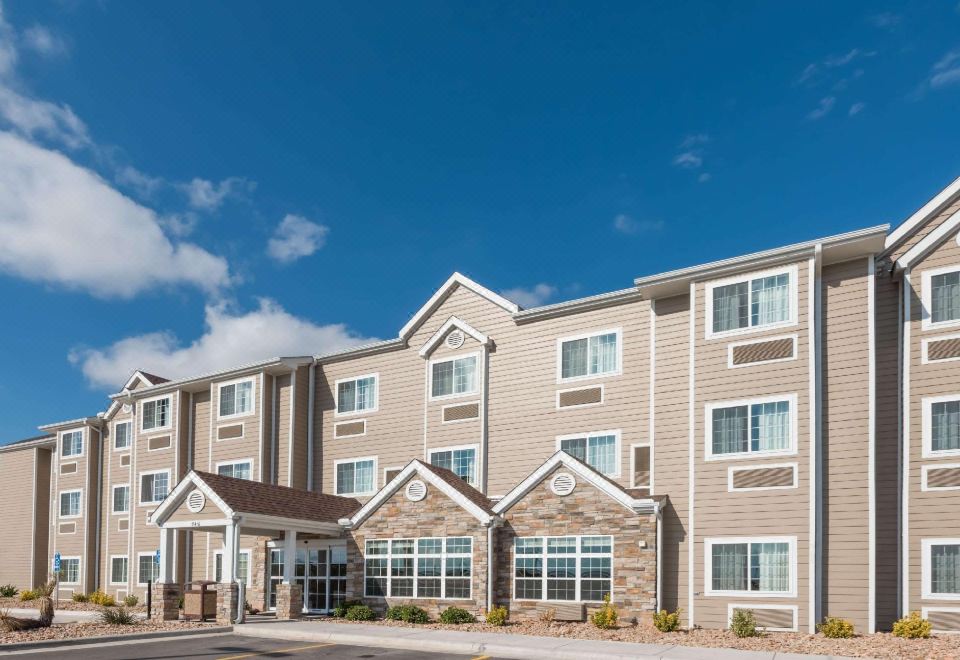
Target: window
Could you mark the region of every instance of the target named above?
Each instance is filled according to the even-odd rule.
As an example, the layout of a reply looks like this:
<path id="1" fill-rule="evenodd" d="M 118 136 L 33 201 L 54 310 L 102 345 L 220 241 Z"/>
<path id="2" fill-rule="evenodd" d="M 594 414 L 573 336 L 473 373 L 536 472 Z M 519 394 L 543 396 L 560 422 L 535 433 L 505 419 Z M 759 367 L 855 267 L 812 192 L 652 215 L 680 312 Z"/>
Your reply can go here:
<path id="1" fill-rule="evenodd" d="M 432 362 L 431 367 L 431 398 L 449 397 L 475 393 L 478 387 L 477 368 L 478 355 L 471 355 L 464 357 Z"/>
<path id="2" fill-rule="evenodd" d="M 337 414 L 347 414 L 366 411 L 373 411 L 377 409 L 377 394 L 378 378 L 376 374 L 348 380 L 337 381 L 336 385 L 337 399 Z"/>
<path id="3" fill-rule="evenodd" d="M 727 280 L 708 284 L 706 293 L 708 305 L 707 337 L 751 329 L 787 325 L 794 322 L 796 266 L 783 270 L 755 274 L 751 277 L 733 281 Z"/>
<path id="4" fill-rule="evenodd" d="M 942 455 L 960 455 L 960 394 L 937 397 L 923 398 L 923 456 Z"/>
<path id="5" fill-rule="evenodd" d="M 707 595 L 720 594 L 747 595 L 751 594 L 774 595 L 795 595 L 795 555 L 796 537 L 755 538 L 705 539 L 706 574 L 708 582 Z"/>
<path id="6" fill-rule="evenodd" d="M 170 410 L 171 400 L 169 396 L 163 398 L 146 401 L 141 404 L 142 417 L 141 418 L 141 431 L 147 431 L 169 428 L 171 422 L 170 415 Z"/>
<path id="7" fill-rule="evenodd" d="M 649 495 L 652 483 L 652 449 L 650 445 L 632 445 L 632 487 L 636 489 L 646 490 L 645 494 Z"/>
<path id="8" fill-rule="evenodd" d="M 956 271 L 932 275 L 930 279 L 930 319 L 933 324 L 960 320 L 960 271 Z"/>
<path id="9" fill-rule="evenodd" d="M 62 518 L 75 518 L 81 516 L 81 500 L 82 490 L 73 490 L 71 491 L 65 491 L 60 493 L 60 503 L 59 516 Z"/>
<path id="10" fill-rule="evenodd" d="M 722 457 L 733 457 L 746 454 L 785 454 L 794 452 L 795 422 L 791 413 L 796 401 L 795 395 L 770 399 L 707 405 L 706 425 L 709 430 L 706 453 L 707 459 Z"/>
<path id="11" fill-rule="evenodd" d="M 119 513 L 128 513 L 130 504 L 130 486 L 127 484 L 113 486 L 112 492 L 112 512 L 116 514 Z"/>
<path id="12" fill-rule="evenodd" d="M 929 599 L 952 600 L 960 599 L 960 539 L 923 539 L 922 544 L 922 596 Z"/>
<path id="13" fill-rule="evenodd" d="M 375 489 L 376 458 L 365 458 L 349 461 L 335 462 L 336 480 L 336 494 L 341 495 L 357 495 L 372 494 Z"/>
<path id="14" fill-rule="evenodd" d="M 126 584 L 128 580 L 128 557 L 124 556 L 115 556 L 111 558 L 111 563 L 110 580 L 111 584 Z"/>
<path id="15" fill-rule="evenodd" d="M 80 559 L 77 557 L 61 557 L 61 575 L 60 579 L 63 584 L 78 584 L 80 581 Z"/>
<path id="16" fill-rule="evenodd" d="M 144 586 L 151 582 L 154 582 L 159 576 L 159 561 L 155 553 L 146 553 L 138 555 L 138 584 Z"/>
<path id="17" fill-rule="evenodd" d="M 462 479 L 473 485 L 477 485 L 477 466 L 476 461 L 477 449 L 474 445 L 470 447 L 448 448 L 430 451 L 430 463 L 435 466 L 450 470 Z"/>
<path id="18" fill-rule="evenodd" d="M 217 470 L 218 475 L 231 477 L 239 479 L 245 479 L 249 480 L 251 477 L 252 460 L 241 461 L 228 463 L 218 463 Z"/>
<path id="19" fill-rule="evenodd" d="M 130 448 L 131 435 L 132 424 L 129 422 L 121 422 L 114 425 L 114 448 L 118 450 Z"/>
<path id="20" fill-rule="evenodd" d="M 468 537 L 448 537 L 381 540 L 366 540 L 365 565 L 365 595 L 369 597 L 390 597 L 456 599 L 469 599 L 471 595 L 472 557 L 472 539 Z"/>
<path id="21" fill-rule="evenodd" d="M 249 568 L 251 551 L 247 550 L 241 550 L 238 554 L 236 575 L 245 585 L 249 586 Z M 214 560 L 215 564 L 214 568 L 215 582 L 222 582 L 223 564 L 223 550 L 215 552 Z"/>
<path id="22" fill-rule="evenodd" d="M 61 439 L 61 456 L 66 457 L 82 456 L 83 452 L 83 431 L 81 430 L 67 432 L 62 434 Z"/>
<path id="23" fill-rule="evenodd" d="M 161 502 L 167 495 L 169 491 L 169 471 L 158 471 L 156 472 L 141 473 L 140 494 L 140 504 L 152 504 Z"/>
<path id="24" fill-rule="evenodd" d="M 597 334 L 559 339 L 559 380 L 561 381 L 620 373 L 620 330 L 610 330 Z"/>
<path id="25" fill-rule="evenodd" d="M 613 541 L 611 536 L 517 537 L 514 544 L 514 598 L 520 600 L 579 601 L 602 601 L 606 595 L 612 592 Z"/>
<path id="26" fill-rule="evenodd" d="M 590 466 L 599 472 L 608 476 L 619 476 L 619 431 L 606 431 L 594 433 L 557 437 L 557 448 L 571 455 Z"/>
<path id="27" fill-rule="evenodd" d="M 218 414 L 219 418 L 233 417 L 253 413 L 253 399 L 254 379 L 250 379 L 228 384 L 219 385 L 219 405 Z"/>

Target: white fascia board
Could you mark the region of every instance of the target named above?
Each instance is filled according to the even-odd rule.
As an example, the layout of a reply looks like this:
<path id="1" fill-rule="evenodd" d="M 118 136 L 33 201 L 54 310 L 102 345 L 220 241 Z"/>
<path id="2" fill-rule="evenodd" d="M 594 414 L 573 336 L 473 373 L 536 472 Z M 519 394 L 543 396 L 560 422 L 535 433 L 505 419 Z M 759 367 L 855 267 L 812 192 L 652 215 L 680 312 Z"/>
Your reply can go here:
<path id="1" fill-rule="evenodd" d="M 232 518 L 235 512 L 209 487 L 195 471 L 191 470 L 157 507 L 150 516 L 150 522 L 162 527 L 164 523 L 176 509 L 188 492 L 195 488 L 199 490 L 223 512 L 226 518 Z"/>
<path id="2" fill-rule="evenodd" d="M 430 354 L 448 332 L 455 327 L 459 329 L 474 339 L 481 344 L 485 346 L 489 344 L 489 337 L 476 329 L 468 323 L 455 316 L 451 316 L 444 324 L 423 346 L 419 352 L 420 357 L 425 357 Z"/>
<path id="3" fill-rule="evenodd" d="M 884 247 L 884 251 L 889 251 L 896 246 L 899 242 L 913 234 L 926 221 L 932 216 L 938 213 L 951 203 L 960 192 L 960 177 L 958 177 L 906 220 L 887 236 Z"/>
<path id="4" fill-rule="evenodd" d="M 447 280 L 401 329 L 399 333 L 399 339 L 406 341 L 421 323 L 440 306 L 455 286 L 459 285 L 475 293 L 512 314 L 518 313 L 519 309 L 518 305 L 506 299 L 458 272 L 454 272 Z"/>
<path id="5" fill-rule="evenodd" d="M 39 430 L 46 431 L 54 431 L 70 427 L 83 426 L 98 426 L 100 422 L 100 416 L 95 416 L 63 421 L 37 427 Z"/>
<path id="6" fill-rule="evenodd" d="M 899 258 L 896 263 L 897 270 L 902 271 L 912 267 L 945 240 L 960 226 L 960 211 L 957 211 L 946 220 L 938 227 Z"/>

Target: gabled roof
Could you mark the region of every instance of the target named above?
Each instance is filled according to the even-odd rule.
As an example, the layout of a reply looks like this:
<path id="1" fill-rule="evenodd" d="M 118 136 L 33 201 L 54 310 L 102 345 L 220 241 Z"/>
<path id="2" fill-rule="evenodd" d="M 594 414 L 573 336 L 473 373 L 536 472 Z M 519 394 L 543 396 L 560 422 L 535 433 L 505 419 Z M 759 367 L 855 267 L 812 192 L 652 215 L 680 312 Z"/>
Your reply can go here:
<path id="1" fill-rule="evenodd" d="M 490 501 L 481 493 L 451 471 L 424 463 L 415 459 L 406 465 L 403 470 L 379 491 L 358 511 L 351 516 L 340 521 L 343 526 L 350 528 L 359 526 L 375 512 L 411 478 L 415 475 L 436 488 L 471 514 L 483 525 L 488 525 L 494 522 L 494 516 Z"/>
<path id="2" fill-rule="evenodd" d="M 71 420 L 67 420 L 44 425 L 37 427 L 43 431 L 56 431 L 72 427 L 83 426 L 98 426 L 100 423 L 100 417 L 86 417 Z"/>
<path id="3" fill-rule="evenodd" d="M 906 270 L 921 260 L 931 251 L 960 227 L 960 210 L 958 210 L 899 258 L 896 262 L 897 270 Z"/>
<path id="4" fill-rule="evenodd" d="M 399 339 L 406 341 L 416 330 L 446 299 L 458 286 L 464 287 L 503 309 L 511 314 L 518 312 L 520 308 L 517 304 L 506 299 L 458 272 L 454 272 L 447 280 L 427 302 L 422 306 L 399 332 Z"/>
<path id="5" fill-rule="evenodd" d="M 522 482 L 503 497 L 492 509 L 497 514 L 501 514 L 508 510 L 534 488 L 547 478 L 556 467 L 561 466 L 573 473 L 579 478 L 594 486 L 631 511 L 637 513 L 659 513 L 660 504 L 657 499 L 637 496 L 573 456 L 563 451 L 558 451 L 533 472 Z"/>
<path id="6" fill-rule="evenodd" d="M 884 247 L 885 252 L 889 252 L 920 229 L 925 222 L 942 211 L 960 196 L 960 178 L 959 176 L 896 228 L 887 236 Z"/>
<path id="7" fill-rule="evenodd" d="M 41 435 L 15 441 L 0 446 L 0 452 L 9 451 L 22 450 L 40 446 L 55 445 L 56 441 L 55 436 L 47 435 Z"/>
<path id="8" fill-rule="evenodd" d="M 421 357 L 425 357 L 431 353 L 434 349 L 443 339 L 451 329 L 457 328 L 483 345 L 488 345 L 490 341 L 488 336 L 482 333 L 466 322 L 456 316 L 452 316 L 420 349 L 419 354 Z"/>

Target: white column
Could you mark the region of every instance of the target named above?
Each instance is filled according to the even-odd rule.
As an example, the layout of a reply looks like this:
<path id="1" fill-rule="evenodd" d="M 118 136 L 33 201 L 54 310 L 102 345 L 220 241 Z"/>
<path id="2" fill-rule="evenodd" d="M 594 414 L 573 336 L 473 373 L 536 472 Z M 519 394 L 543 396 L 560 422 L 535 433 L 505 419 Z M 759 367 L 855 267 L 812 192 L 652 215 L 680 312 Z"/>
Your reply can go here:
<path id="1" fill-rule="evenodd" d="M 284 536 L 283 549 L 284 547 L 284 565 L 283 582 L 287 584 L 293 584 L 295 576 L 296 554 L 296 543 L 297 533 L 293 530 L 286 530 Z"/>
<path id="2" fill-rule="evenodd" d="M 231 583 L 235 581 L 236 533 L 236 523 L 232 521 L 225 526 L 224 535 L 224 549 L 222 557 L 222 572 L 221 581 L 224 583 Z"/>
<path id="3" fill-rule="evenodd" d="M 162 584 L 170 583 L 174 581 L 174 573 L 173 569 L 175 540 L 174 530 L 165 528 L 160 528 L 160 561 L 158 582 Z"/>

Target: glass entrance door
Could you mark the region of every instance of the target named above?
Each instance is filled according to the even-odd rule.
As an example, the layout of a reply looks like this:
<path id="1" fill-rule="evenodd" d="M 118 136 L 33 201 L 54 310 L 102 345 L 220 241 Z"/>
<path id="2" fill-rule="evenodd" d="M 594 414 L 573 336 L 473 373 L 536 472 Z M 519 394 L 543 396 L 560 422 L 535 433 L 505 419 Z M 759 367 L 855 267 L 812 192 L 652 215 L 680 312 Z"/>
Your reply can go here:
<path id="1" fill-rule="evenodd" d="M 302 589 L 305 612 L 327 613 L 346 599 L 346 551 L 344 546 L 304 547 L 297 550 L 295 570 L 295 579 Z M 271 609 L 276 609 L 276 586 L 283 580 L 284 551 L 280 549 L 271 549 L 269 605 Z"/>

